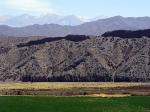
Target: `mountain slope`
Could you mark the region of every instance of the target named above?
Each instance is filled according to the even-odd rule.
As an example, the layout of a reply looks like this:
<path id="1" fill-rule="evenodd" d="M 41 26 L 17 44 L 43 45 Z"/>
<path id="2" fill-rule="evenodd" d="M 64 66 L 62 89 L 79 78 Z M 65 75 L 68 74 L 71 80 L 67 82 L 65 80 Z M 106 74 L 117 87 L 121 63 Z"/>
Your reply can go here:
<path id="1" fill-rule="evenodd" d="M 75 36 L 71 35 L 66 37 L 60 38 L 45 38 L 41 39 L 23 38 L 1 38 L 0 41 L 0 81 L 34 81 L 32 82 L 41 81 L 116 81 L 123 82 L 121 81 L 134 82 L 143 82 L 150 81 L 150 38 L 145 37 L 139 38 L 125 38 L 125 39 L 117 37 L 97 37 L 79 36 Z"/>

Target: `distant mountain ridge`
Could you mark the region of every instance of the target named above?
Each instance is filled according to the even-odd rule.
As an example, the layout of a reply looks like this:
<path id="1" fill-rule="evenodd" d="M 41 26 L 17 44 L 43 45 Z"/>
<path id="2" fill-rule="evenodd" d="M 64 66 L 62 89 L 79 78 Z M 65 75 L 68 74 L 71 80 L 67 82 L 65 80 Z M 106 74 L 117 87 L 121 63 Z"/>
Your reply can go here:
<path id="1" fill-rule="evenodd" d="M 36 36 L 43 36 L 52 37 L 65 36 L 69 34 L 82 35 L 100 35 L 108 31 L 121 30 L 137 30 L 146 29 L 150 29 L 150 17 L 136 17 L 138 18 L 132 17 L 127 17 L 127 18 L 119 16 L 114 16 L 116 17 L 112 17 L 104 19 L 96 20 L 98 21 L 87 22 L 80 25 L 73 26 L 53 24 L 49 24 L 39 25 L 37 24 L 24 27 L 10 27 L 5 25 L 1 25 L 0 28 L 0 35 L 5 36 L 23 37 Z"/>

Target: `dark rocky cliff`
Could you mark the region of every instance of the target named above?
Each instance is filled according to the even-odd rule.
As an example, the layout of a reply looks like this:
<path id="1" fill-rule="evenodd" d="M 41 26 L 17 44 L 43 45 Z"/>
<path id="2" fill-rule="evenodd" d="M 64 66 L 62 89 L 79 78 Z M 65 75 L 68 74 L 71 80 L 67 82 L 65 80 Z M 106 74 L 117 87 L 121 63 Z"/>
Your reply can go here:
<path id="1" fill-rule="evenodd" d="M 148 37 L 150 38 L 150 29 L 146 29 L 148 30 L 139 30 L 135 31 L 125 30 L 119 30 L 107 32 L 102 35 L 104 37 L 115 37 L 128 38 L 142 38 L 143 36 Z"/>

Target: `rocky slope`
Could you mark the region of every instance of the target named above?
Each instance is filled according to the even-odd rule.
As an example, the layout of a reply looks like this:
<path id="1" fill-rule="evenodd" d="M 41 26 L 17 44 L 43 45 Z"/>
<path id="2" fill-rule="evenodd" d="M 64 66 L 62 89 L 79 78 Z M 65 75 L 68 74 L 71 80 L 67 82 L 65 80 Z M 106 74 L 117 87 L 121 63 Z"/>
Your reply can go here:
<path id="1" fill-rule="evenodd" d="M 143 81 L 143 82 L 150 81 L 150 38 L 146 37 L 138 38 L 130 38 L 108 37 L 99 37 L 77 36 L 73 36 L 69 36 L 61 38 L 33 38 L 0 38 L 0 81 L 33 81 L 31 82 L 40 81 L 114 81 L 118 82 L 125 81 L 130 82 L 130 81 L 134 82 Z"/>

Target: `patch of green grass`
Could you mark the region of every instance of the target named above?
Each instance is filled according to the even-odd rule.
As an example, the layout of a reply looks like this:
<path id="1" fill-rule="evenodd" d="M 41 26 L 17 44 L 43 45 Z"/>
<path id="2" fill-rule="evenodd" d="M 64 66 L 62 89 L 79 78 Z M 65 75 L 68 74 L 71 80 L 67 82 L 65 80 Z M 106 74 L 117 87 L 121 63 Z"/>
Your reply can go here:
<path id="1" fill-rule="evenodd" d="M 88 97 L 61 97 L 35 96 L 1 96 L 0 99 L 0 112 L 150 112 L 150 97 L 133 97 L 115 98 L 108 98 Z"/>

